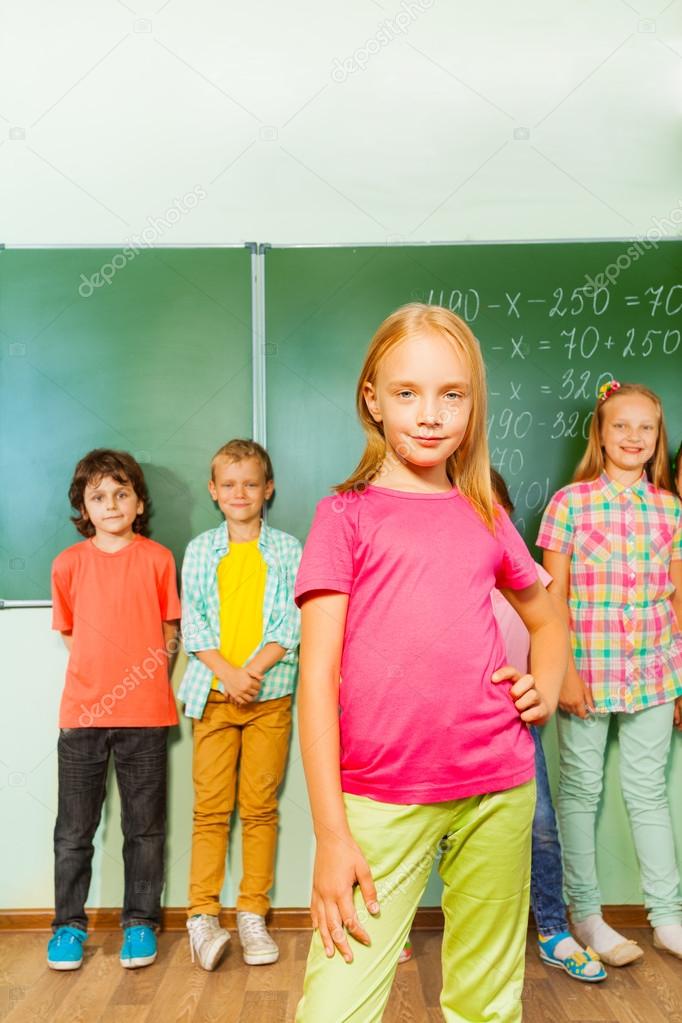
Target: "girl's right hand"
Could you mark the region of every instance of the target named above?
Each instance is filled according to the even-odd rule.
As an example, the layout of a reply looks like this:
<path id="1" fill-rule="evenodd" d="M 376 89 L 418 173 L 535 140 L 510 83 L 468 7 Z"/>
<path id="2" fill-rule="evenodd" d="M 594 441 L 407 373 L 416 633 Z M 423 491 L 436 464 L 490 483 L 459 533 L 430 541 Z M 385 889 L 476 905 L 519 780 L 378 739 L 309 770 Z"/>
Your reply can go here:
<path id="1" fill-rule="evenodd" d="M 678 697 L 675 702 L 674 715 L 673 723 L 675 728 L 682 731 L 682 697 Z"/>
<path id="2" fill-rule="evenodd" d="M 353 955 L 347 939 L 347 932 L 364 945 L 371 944 L 369 936 L 360 923 L 353 899 L 353 886 L 358 884 L 369 913 L 375 916 L 379 911 L 376 891 L 369 866 L 360 849 L 350 836 L 343 839 L 335 837 L 318 840 L 316 853 L 311 902 L 311 912 L 313 927 L 318 929 L 327 956 L 332 958 L 335 946 L 348 964 L 353 961 Z"/>
<path id="3" fill-rule="evenodd" d="M 595 711 L 595 706 L 590 691 L 575 670 L 569 670 L 562 685 L 559 696 L 559 706 L 561 710 L 584 719 L 591 713 Z"/>

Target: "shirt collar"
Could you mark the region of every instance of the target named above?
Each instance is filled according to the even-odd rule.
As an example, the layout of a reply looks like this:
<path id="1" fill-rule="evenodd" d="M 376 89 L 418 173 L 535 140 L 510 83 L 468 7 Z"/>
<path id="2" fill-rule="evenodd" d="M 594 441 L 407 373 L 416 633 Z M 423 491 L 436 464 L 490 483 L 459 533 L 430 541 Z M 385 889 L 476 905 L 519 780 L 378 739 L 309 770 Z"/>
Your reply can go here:
<path id="1" fill-rule="evenodd" d="M 609 500 L 615 500 L 625 493 L 632 494 L 641 500 L 645 500 L 649 485 L 648 477 L 644 471 L 639 480 L 629 486 L 624 485 L 618 481 L 610 479 L 604 470 L 599 478 L 599 482 L 605 497 Z"/>
<path id="2" fill-rule="evenodd" d="M 213 550 L 225 552 L 229 551 L 229 536 L 226 522 L 224 522 L 213 530 Z M 261 551 L 269 550 L 271 543 L 271 529 L 261 518 L 261 527 L 258 539 L 258 546 Z"/>

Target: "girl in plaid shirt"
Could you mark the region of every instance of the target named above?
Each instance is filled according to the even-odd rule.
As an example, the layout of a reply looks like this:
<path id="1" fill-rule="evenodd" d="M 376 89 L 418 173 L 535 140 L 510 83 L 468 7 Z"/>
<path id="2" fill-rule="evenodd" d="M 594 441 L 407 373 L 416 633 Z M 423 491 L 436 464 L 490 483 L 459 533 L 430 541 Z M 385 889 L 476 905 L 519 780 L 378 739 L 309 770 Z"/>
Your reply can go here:
<path id="1" fill-rule="evenodd" d="M 665 429 L 660 398 L 643 386 L 612 381 L 602 388 L 594 412 L 587 449 L 571 484 L 556 492 L 545 512 L 537 544 L 545 549 L 544 564 L 554 581 L 550 588 L 566 601 L 574 654 L 559 699 L 560 777 L 558 807 L 564 851 L 565 880 L 576 935 L 611 965 L 621 966 L 642 956 L 642 949 L 609 927 L 602 918 L 595 852 L 595 822 L 603 781 L 605 748 L 611 715 L 617 718 L 620 753 L 620 779 L 641 870 L 641 882 L 655 945 L 682 959 L 682 902 L 665 781 L 673 723 L 680 725 L 676 705 L 682 693 L 682 505 L 672 492 Z"/>

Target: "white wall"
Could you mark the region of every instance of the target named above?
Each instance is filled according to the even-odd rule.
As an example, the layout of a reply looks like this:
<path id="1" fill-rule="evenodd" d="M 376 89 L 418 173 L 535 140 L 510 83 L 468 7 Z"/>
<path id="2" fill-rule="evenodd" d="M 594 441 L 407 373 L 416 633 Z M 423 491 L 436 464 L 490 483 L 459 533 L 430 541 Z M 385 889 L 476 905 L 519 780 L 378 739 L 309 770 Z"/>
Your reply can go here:
<path id="1" fill-rule="evenodd" d="M 96 5 L 89 0 L 24 0 L 4 7 L 0 67 L 0 172 L 3 194 L 0 242 L 15 244 L 120 242 L 140 232 L 198 184 L 208 197 L 175 225 L 159 226 L 157 240 L 165 243 L 242 241 L 305 242 L 613 237 L 643 233 L 679 203 L 682 23 L 679 3 L 662 0 L 523 1 L 371 0 L 222 3 L 217 0 L 107 0 Z"/>

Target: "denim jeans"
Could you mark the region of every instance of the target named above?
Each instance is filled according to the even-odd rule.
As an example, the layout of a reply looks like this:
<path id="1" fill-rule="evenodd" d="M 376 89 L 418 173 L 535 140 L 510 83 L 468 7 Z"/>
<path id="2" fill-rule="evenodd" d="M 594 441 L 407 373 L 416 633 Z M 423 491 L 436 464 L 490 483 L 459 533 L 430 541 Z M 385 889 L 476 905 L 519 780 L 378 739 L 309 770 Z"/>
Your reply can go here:
<path id="1" fill-rule="evenodd" d="M 558 839 L 556 819 L 551 796 L 544 753 L 538 728 L 530 727 L 535 745 L 535 756 L 537 799 L 532 831 L 531 905 L 538 933 L 548 935 L 569 930 L 563 896 L 563 876 L 560 844 Z"/>
<path id="2" fill-rule="evenodd" d="M 156 926 L 160 923 L 160 898 L 163 885 L 166 806 L 167 727 L 77 728 L 61 730 L 58 743 L 58 813 L 54 834 L 55 872 L 55 917 L 52 924 L 53 930 L 65 924 L 87 930 L 87 916 L 84 908 L 90 885 L 94 835 L 99 824 L 106 791 L 106 780 L 109 757 L 112 752 L 120 796 L 125 888 L 121 921 L 123 927 L 141 924 Z"/>

